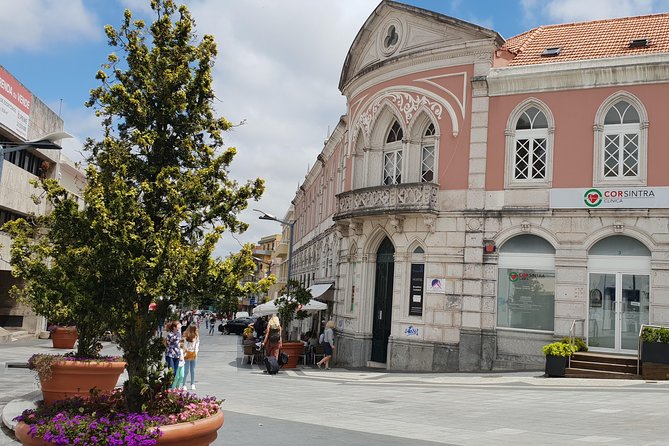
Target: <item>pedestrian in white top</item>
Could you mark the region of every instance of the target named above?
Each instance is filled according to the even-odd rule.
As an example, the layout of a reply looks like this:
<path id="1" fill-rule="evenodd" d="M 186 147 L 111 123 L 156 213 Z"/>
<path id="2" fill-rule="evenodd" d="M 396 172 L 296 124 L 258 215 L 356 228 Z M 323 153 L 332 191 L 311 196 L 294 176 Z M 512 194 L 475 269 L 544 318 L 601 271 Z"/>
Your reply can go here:
<path id="1" fill-rule="evenodd" d="M 196 325 L 190 325 L 184 334 L 184 350 L 185 352 L 184 357 L 185 359 L 183 388 L 186 389 L 186 382 L 190 373 L 190 390 L 196 390 L 195 381 L 195 370 L 198 351 L 199 353 L 199 333 Z"/>

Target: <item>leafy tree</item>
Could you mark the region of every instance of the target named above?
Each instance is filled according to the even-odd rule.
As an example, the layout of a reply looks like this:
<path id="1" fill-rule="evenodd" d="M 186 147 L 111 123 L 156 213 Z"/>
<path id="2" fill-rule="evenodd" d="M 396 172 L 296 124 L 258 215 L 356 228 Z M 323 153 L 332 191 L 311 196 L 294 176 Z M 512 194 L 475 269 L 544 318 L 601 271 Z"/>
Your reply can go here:
<path id="1" fill-rule="evenodd" d="M 99 272 L 91 256 L 90 241 L 91 230 L 85 221 L 86 216 L 79 206 L 54 179 L 42 179 L 34 186 L 42 188 L 46 200 L 53 207 L 53 211 L 46 215 L 19 219 L 6 223 L 2 229 L 12 235 L 11 258 L 13 275 L 25 280 L 22 287 L 13 286 L 11 292 L 18 300 L 28 305 L 38 314 L 45 316 L 52 323 L 59 325 L 76 325 L 78 332 L 77 357 L 94 358 L 99 355 L 101 337 L 108 328 L 107 311 L 98 305 L 104 290 L 97 286 Z"/>
<path id="2" fill-rule="evenodd" d="M 302 310 L 302 306 L 310 302 L 312 296 L 310 290 L 304 288 L 298 280 L 291 279 L 281 292 L 281 296 L 275 299 L 275 304 L 277 308 L 278 317 L 283 328 L 283 336 L 287 336 L 289 326 L 293 319 L 303 319 L 309 314 Z"/>
<path id="3" fill-rule="evenodd" d="M 101 85 L 91 91 L 88 104 L 102 120 L 103 136 L 99 141 L 89 139 L 86 144 L 88 167 L 86 171 L 88 183 L 84 192 L 85 208 L 72 225 L 72 230 L 84 234 L 78 258 L 91 273 L 86 277 L 99 307 L 104 310 L 109 325 L 116 333 L 126 361 L 129 379 L 125 384 L 128 409 L 139 412 L 166 381 L 161 378 L 164 348 L 160 339 L 152 337 L 157 322 L 169 316 L 169 305 L 214 296 L 225 296 L 237 290 L 228 277 L 238 277 L 251 260 L 249 248 L 224 260 L 212 258 L 213 250 L 224 231 L 241 232 L 249 226 L 236 218 L 251 199 L 257 200 L 265 189 L 263 180 L 257 179 L 240 184 L 230 179 L 228 169 L 237 149 L 224 146 L 222 134 L 232 126 L 226 119 L 214 115 L 211 71 L 217 51 L 213 37 L 208 34 L 197 40 L 193 20 L 186 6 L 176 7 L 173 0 L 151 0 L 156 19 L 149 27 L 126 10 L 120 28 L 104 27 L 109 43 L 122 57 L 113 52 L 97 75 Z M 158 304 L 154 312 L 147 309 L 151 303 Z M 31 252 L 18 255 L 30 258 Z"/>

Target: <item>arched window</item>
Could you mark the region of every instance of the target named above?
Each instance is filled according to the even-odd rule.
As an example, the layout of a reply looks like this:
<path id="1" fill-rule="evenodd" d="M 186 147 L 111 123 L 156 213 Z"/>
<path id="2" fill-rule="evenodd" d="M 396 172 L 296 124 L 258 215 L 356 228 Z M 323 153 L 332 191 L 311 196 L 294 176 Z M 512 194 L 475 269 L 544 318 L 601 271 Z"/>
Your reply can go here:
<path id="1" fill-rule="evenodd" d="M 552 153 L 554 128 L 555 126 L 552 115 L 546 104 L 535 98 L 530 98 L 518 105 L 507 121 L 506 136 L 506 156 L 505 183 L 506 187 L 550 187 L 552 179 Z"/>
<path id="2" fill-rule="evenodd" d="M 638 185 L 642 186 L 646 184 L 646 162 L 647 116 L 642 104 L 632 95 L 625 93 L 618 93 L 603 103 L 597 114 L 595 125 L 595 145 L 594 186 L 619 185 Z"/>
<path id="3" fill-rule="evenodd" d="M 435 127 L 431 122 L 424 132 L 421 150 L 421 176 L 420 178 L 421 182 L 434 182 L 435 160 Z"/>
<path id="4" fill-rule="evenodd" d="M 383 181 L 385 185 L 400 184 L 402 181 L 402 148 L 403 130 L 398 121 L 395 120 L 389 130 L 386 139 L 386 144 L 384 150 Z"/>
<path id="5" fill-rule="evenodd" d="M 516 139 L 514 159 L 514 181 L 522 181 L 545 180 L 547 175 L 547 152 L 548 124 L 545 114 L 533 105 L 522 113 L 516 124 Z"/>
<path id="6" fill-rule="evenodd" d="M 639 173 L 639 127 L 640 119 L 638 113 L 634 107 L 626 101 L 622 100 L 612 106 L 606 114 L 604 122 L 604 136 L 602 173 L 604 178 L 621 178 L 638 177 Z"/>

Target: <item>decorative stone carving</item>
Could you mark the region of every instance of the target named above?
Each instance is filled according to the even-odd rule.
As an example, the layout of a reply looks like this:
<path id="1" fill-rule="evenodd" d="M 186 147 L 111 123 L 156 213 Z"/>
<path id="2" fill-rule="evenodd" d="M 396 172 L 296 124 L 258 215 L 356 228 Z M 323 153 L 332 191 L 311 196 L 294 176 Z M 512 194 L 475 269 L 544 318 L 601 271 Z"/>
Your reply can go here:
<path id="1" fill-rule="evenodd" d="M 389 221 L 390 226 L 394 229 L 395 232 L 403 232 L 403 228 L 404 218 L 399 216 L 392 216 Z"/>
<path id="2" fill-rule="evenodd" d="M 358 189 L 340 194 L 337 201 L 337 212 L 334 217 L 335 220 L 365 215 L 403 213 L 437 213 L 437 202 L 438 186 L 430 183 L 413 183 L 388 186 L 381 186 Z"/>
<path id="3" fill-rule="evenodd" d="M 425 216 L 423 220 L 427 230 L 430 234 L 435 232 L 436 224 L 436 218 L 433 216 Z"/>
<path id="4" fill-rule="evenodd" d="M 358 122 L 366 134 L 370 134 L 370 127 L 373 120 L 385 100 L 389 100 L 394 103 L 403 115 L 405 123 L 409 124 L 415 112 L 421 107 L 425 106 L 434 113 L 435 117 L 440 120 L 443 113 L 443 106 L 437 102 L 427 98 L 425 95 L 413 94 L 406 92 L 387 92 L 374 100 L 361 115 Z"/>
<path id="5" fill-rule="evenodd" d="M 521 222 L 521 230 L 524 232 L 530 232 L 531 224 L 527 221 L 525 220 Z"/>
<path id="6" fill-rule="evenodd" d="M 613 225 L 614 232 L 618 233 L 622 233 L 624 230 L 624 223 L 620 221 L 616 221 Z"/>
<path id="7" fill-rule="evenodd" d="M 361 221 L 357 220 L 351 220 L 349 223 L 349 233 L 352 233 L 359 236 L 362 235 L 363 226 Z"/>
<path id="8" fill-rule="evenodd" d="M 481 220 L 477 218 L 470 218 L 466 220 L 466 225 L 469 231 L 476 231 L 480 229 L 482 224 Z"/>

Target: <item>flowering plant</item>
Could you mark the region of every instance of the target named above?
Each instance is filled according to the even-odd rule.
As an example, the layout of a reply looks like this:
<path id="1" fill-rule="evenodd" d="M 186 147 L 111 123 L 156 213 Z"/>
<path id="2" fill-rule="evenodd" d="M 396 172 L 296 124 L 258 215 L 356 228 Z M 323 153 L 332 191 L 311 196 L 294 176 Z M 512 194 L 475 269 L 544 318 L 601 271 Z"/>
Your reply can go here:
<path id="1" fill-rule="evenodd" d="M 124 361 L 123 356 L 106 356 L 84 357 L 78 356 L 73 352 L 62 354 L 33 354 L 28 361 L 28 368 L 36 372 L 39 379 L 44 381 L 49 379 L 51 375 L 51 368 L 54 363 L 62 361 L 111 362 L 120 362 Z"/>
<path id="2" fill-rule="evenodd" d="M 35 409 L 26 410 L 14 420 L 29 424 L 29 435 L 34 438 L 39 437 L 45 441 L 56 445 L 85 444 L 143 446 L 155 445 L 161 434 L 160 426 L 192 421 L 212 416 L 219 412 L 221 402 L 214 397 L 199 397 L 177 389 L 171 389 L 158 393 L 147 407 L 146 411 L 139 413 L 129 413 L 126 409 L 123 390 L 117 389 L 109 393 L 103 393 L 92 391 L 89 399 L 75 397 L 60 401 L 48 406 L 41 404 Z"/>

